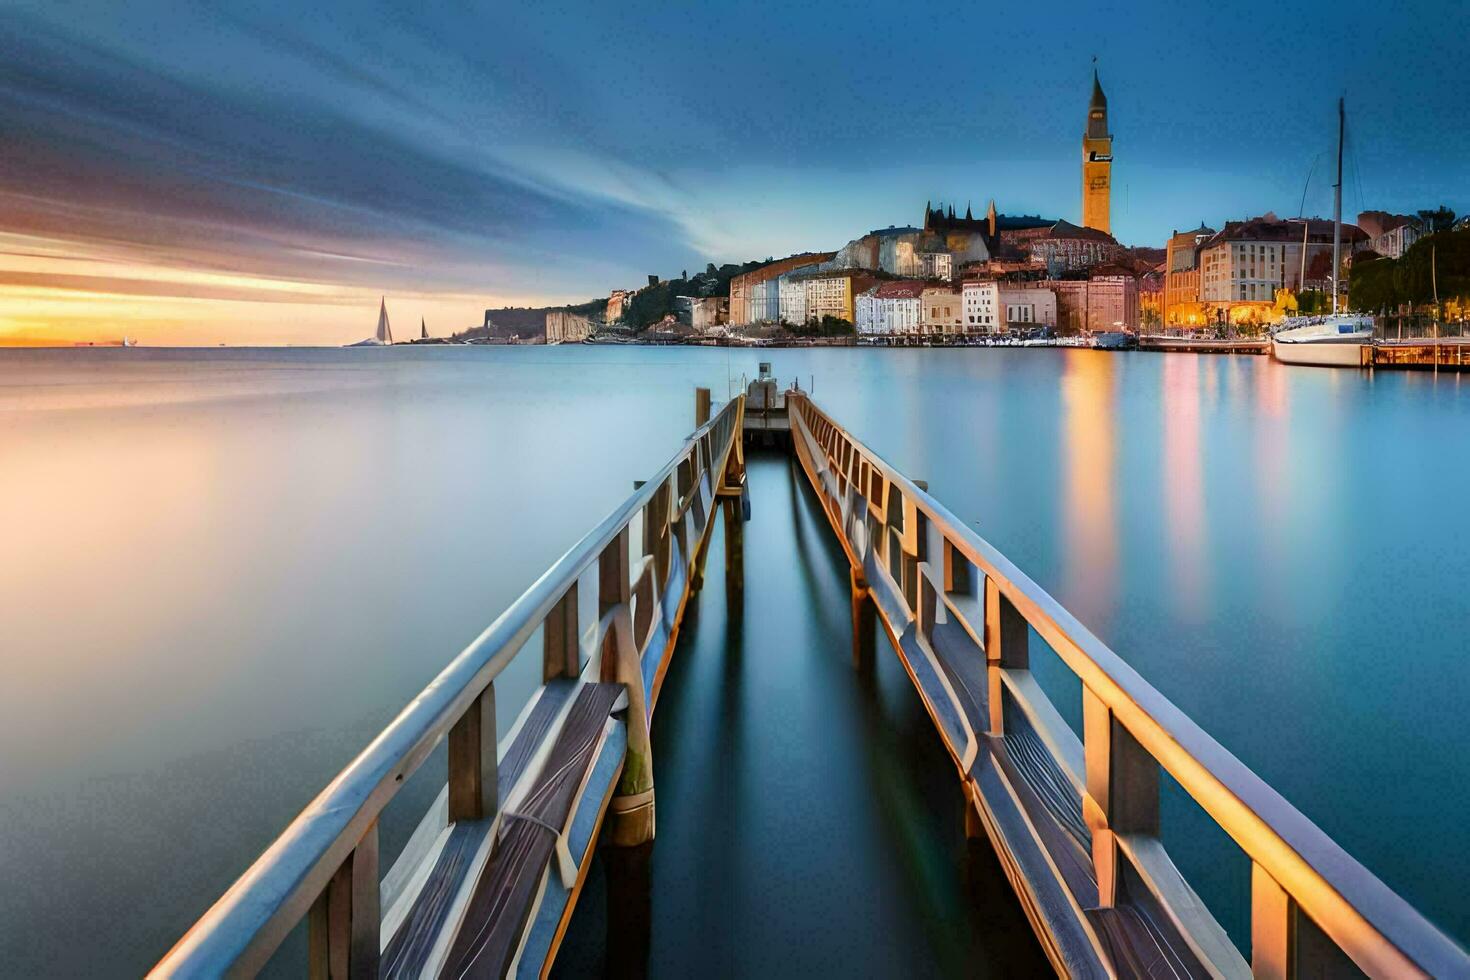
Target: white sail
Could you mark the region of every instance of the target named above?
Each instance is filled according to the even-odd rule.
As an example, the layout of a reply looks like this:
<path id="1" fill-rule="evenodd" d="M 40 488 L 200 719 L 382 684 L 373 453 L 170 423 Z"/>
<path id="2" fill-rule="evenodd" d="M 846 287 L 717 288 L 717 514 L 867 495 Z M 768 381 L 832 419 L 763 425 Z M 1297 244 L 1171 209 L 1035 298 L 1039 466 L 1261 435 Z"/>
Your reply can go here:
<path id="1" fill-rule="evenodd" d="M 421 316 L 421 338 L 419 339 L 426 340 L 430 338 L 427 332 L 426 324 L 423 318 Z"/>
<path id="2" fill-rule="evenodd" d="M 393 341 L 386 307 L 385 298 L 381 301 L 379 318 L 375 336 L 375 340 L 380 344 L 391 345 Z"/>

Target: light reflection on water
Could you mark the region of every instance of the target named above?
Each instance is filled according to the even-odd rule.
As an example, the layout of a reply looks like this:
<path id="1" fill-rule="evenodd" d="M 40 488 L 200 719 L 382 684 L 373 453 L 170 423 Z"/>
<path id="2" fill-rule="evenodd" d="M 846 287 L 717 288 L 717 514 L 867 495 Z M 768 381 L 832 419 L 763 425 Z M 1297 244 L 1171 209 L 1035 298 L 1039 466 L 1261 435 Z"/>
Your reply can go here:
<path id="1" fill-rule="evenodd" d="M 1462 630 L 1470 597 L 1470 526 L 1456 515 L 1470 483 L 1470 396 L 1458 377 L 1284 368 L 1265 359 L 1055 351 L 728 351 L 563 348 L 547 350 L 3 353 L 0 364 L 0 830 L 0 961 L 25 974 L 83 972 L 104 949 L 121 974 L 144 969 L 339 767 L 543 568 L 666 458 L 689 426 L 693 385 L 711 385 L 717 399 L 761 358 L 815 386 L 816 400 L 998 546 L 1151 681 L 1389 883 L 1463 940 L 1470 932 L 1454 871 L 1470 865 L 1470 837 L 1460 827 L 1470 776 L 1461 702 L 1468 682 Z M 96 945 L 43 939 L 84 916 Z"/>

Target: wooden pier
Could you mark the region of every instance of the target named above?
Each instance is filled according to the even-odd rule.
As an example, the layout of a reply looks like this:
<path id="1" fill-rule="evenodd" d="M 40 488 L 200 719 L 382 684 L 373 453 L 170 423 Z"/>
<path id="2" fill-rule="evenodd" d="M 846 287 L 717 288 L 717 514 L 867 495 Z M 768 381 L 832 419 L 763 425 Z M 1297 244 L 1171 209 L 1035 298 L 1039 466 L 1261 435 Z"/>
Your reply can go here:
<path id="1" fill-rule="evenodd" d="M 1367 368 L 1390 368 L 1459 371 L 1470 369 L 1470 338 L 1454 337 L 1453 338 L 1401 340 L 1380 340 L 1371 345 L 1362 345 L 1360 365 Z"/>
<path id="2" fill-rule="evenodd" d="M 1269 353 L 1269 341 L 1264 339 L 1243 338 L 1227 339 L 1207 339 L 1160 336 L 1139 336 L 1138 349 L 1142 351 L 1211 354 L 1239 354 L 1262 355 Z"/>
<path id="3" fill-rule="evenodd" d="M 850 564 L 852 650 L 858 670 L 871 665 L 879 623 L 952 759 L 971 837 L 989 840 L 1050 962 L 1061 976 L 1470 976 L 1468 956 L 1178 710 L 1016 567 L 912 481 L 889 466 L 799 390 L 780 391 L 764 372 L 748 391 L 712 412 L 708 391 L 696 395 L 696 431 L 667 465 L 558 561 L 440 674 L 296 819 L 154 968 L 155 976 L 253 975 L 300 923 L 308 925 L 307 970 L 313 977 L 545 977 L 554 961 L 598 844 L 614 849 L 646 847 L 655 840 L 656 781 L 649 730 L 689 599 L 699 588 L 717 510 L 724 525 L 727 602 L 738 609 L 744 592 L 745 438 L 790 446 Z M 1238 950 L 1173 864 L 1160 838 L 1159 790 L 1167 772 L 1252 861 L 1251 949 Z M 440 743 L 448 745 L 445 785 L 391 869 L 379 867 L 377 825 L 384 808 Z M 1074 733 L 1029 672 L 1032 637 L 1049 646 L 1082 684 L 1083 730 Z M 496 678 L 522 655 L 540 659 L 541 683 L 504 737 L 497 740 Z M 762 561 L 802 560 L 794 555 L 761 555 Z"/>

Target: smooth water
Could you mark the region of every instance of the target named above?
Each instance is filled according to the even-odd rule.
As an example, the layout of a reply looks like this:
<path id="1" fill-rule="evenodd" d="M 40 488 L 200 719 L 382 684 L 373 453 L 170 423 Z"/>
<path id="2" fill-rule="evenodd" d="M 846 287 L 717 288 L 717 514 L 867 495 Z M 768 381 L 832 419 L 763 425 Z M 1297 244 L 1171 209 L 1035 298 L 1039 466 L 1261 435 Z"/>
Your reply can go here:
<path id="1" fill-rule="evenodd" d="M 565 347 L 359 350 L 0 352 L 0 965 L 16 975 L 136 974 L 153 962 L 343 764 L 548 564 L 669 456 L 690 426 L 695 384 L 723 396 L 764 357 L 814 391 L 816 401 L 999 546 L 1162 691 L 1389 884 L 1464 942 L 1470 932 L 1457 877 L 1470 862 L 1465 639 L 1470 610 L 1470 526 L 1460 511 L 1470 485 L 1470 385 L 1453 376 L 1280 367 L 1267 359 L 1037 350 L 770 351 Z M 807 730 L 815 711 L 835 712 L 854 747 L 859 719 L 900 732 L 915 704 L 901 686 L 864 691 L 844 665 L 844 636 L 822 657 L 799 595 L 844 595 L 798 485 L 769 460 L 753 474 L 755 525 L 765 516 L 803 557 L 765 582 L 764 617 L 738 641 L 741 697 L 711 665 L 730 651 L 728 629 L 687 636 L 659 710 L 679 719 L 680 746 L 658 779 L 692 781 L 701 724 L 715 745 L 735 731 Z M 846 808 L 872 790 L 877 815 L 838 824 L 847 842 L 888 840 L 896 825 L 913 829 L 908 847 L 864 872 L 964 927 L 945 875 L 948 840 L 928 760 L 874 738 L 859 766 L 833 774 Z M 835 756 L 774 735 L 747 739 L 752 751 L 808 754 L 762 778 L 731 780 L 728 804 L 767 831 L 727 840 L 729 869 L 762 864 L 782 813 L 826 818 L 794 780 L 802 765 L 830 771 Z M 1165 842 L 1237 936 L 1249 869 L 1228 841 L 1199 835 L 1200 815 L 1174 793 L 1165 805 Z M 654 857 L 654 967 L 697 964 L 699 946 L 658 953 L 661 894 L 724 901 L 717 892 L 666 885 L 669 845 Z M 1040 656 L 1035 667 L 1065 714 L 1075 717 L 1075 682 Z M 952 941 L 906 926 L 903 935 L 943 971 L 955 957 Z M 746 557 L 752 581 L 794 553 Z M 417 814 L 385 815 L 385 850 Z M 718 693 L 722 713 L 679 709 L 681 691 L 696 706 Z M 772 657 L 768 633 L 789 639 L 789 653 Z M 679 834 L 660 809 L 660 839 Z M 730 903 L 757 916 L 757 897 Z"/>

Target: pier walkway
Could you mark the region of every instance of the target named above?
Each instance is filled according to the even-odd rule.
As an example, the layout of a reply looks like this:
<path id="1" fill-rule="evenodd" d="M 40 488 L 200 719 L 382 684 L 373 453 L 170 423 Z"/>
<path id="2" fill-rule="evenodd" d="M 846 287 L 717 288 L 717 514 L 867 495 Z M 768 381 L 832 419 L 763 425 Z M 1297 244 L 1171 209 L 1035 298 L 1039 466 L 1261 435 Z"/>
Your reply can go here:
<path id="1" fill-rule="evenodd" d="M 806 396 L 761 378 L 749 389 L 764 422 L 751 438 L 790 445 L 790 457 L 745 459 L 745 396 L 711 412 L 707 391 L 696 396 L 696 431 L 671 461 L 552 567 L 439 675 L 304 811 L 156 966 L 155 976 L 253 975 L 301 922 L 307 923 L 308 972 L 320 977 L 548 975 L 566 941 L 569 964 L 598 955 L 567 931 L 598 852 L 607 972 L 638 975 L 651 963 L 679 973 L 744 963 L 764 972 L 1054 972 L 1068 976 L 1470 976 L 1470 958 L 1172 705 L 1040 588 L 912 481 L 888 466 Z M 1173 865 L 1160 834 L 1160 786 L 1166 773 L 1252 862 L 1248 949 L 1238 948 Z M 1017 902 L 980 920 L 924 906 L 944 874 L 903 867 L 934 852 L 934 814 L 886 813 L 937 760 L 967 838 L 991 854 Z M 377 821 L 407 779 L 441 743 L 448 746 L 445 787 L 396 861 L 380 868 Z M 1074 732 L 1030 674 L 1028 651 L 1046 644 L 1082 685 L 1083 724 Z M 540 660 L 542 684 L 499 740 L 495 680 L 519 656 Z M 720 804 L 732 780 L 770 780 L 772 802 L 741 813 Z M 901 754 L 896 744 L 912 726 L 882 706 L 898 703 L 927 723 L 928 764 Z M 705 570 L 714 551 L 722 558 L 725 602 L 702 613 Z M 679 948 L 669 931 L 686 929 L 710 945 Z M 745 533 L 752 500 L 772 515 Z M 834 670 L 834 647 L 848 649 L 850 667 Z M 909 701 L 883 696 L 907 677 Z M 902 958 L 916 946 L 936 956 Z M 847 588 L 831 581 L 846 566 Z"/>

